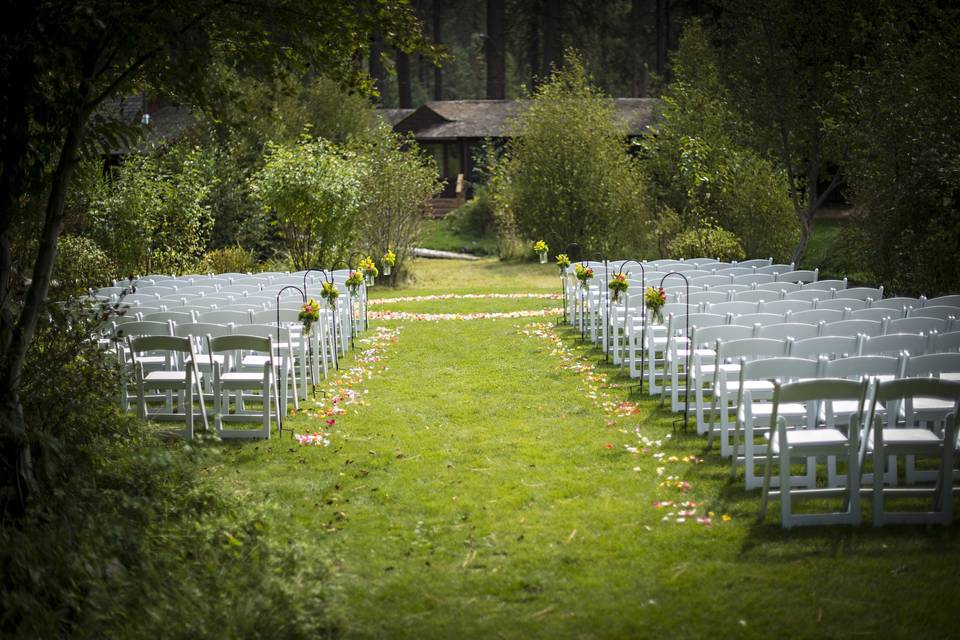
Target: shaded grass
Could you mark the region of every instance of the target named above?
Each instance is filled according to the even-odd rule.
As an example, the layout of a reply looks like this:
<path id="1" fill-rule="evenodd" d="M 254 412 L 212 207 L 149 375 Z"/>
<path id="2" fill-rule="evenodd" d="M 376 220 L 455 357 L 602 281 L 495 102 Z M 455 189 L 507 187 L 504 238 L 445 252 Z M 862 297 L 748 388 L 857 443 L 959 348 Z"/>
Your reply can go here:
<path id="1" fill-rule="evenodd" d="M 396 288 L 375 286 L 368 295 L 373 298 L 388 298 L 403 295 L 418 295 L 480 293 L 492 292 L 505 293 L 528 292 L 560 293 L 559 275 L 556 266 L 519 262 L 506 262 L 492 257 L 479 260 L 439 260 L 419 258 L 411 261 L 412 281 L 404 286 Z"/>
<path id="2" fill-rule="evenodd" d="M 674 416 L 651 399 L 642 399 L 637 416 L 611 420 L 586 396 L 582 377 L 562 368 L 547 342 L 518 335 L 522 321 L 407 323 L 381 370 L 364 384 L 366 404 L 337 419 L 329 449 L 299 447 L 287 438 L 225 447 L 225 461 L 213 471 L 230 489 L 252 499 L 268 499 L 283 507 L 273 530 L 317 546 L 334 567 L 329 588 L 333 613 L 346 637 L 715 637 L 845 637 L 852 633 L 947 636 L 955 633 L 953 614 L 934 594 L 950 590 L 960 558 L 957 528 L 924 528 L 780 530 L 775 512 L 764 526 L 755 524 L 758 496 L 729 481 L 728 466 L 714 453 L 703 454 L 701 438 L 672 432 Z M 470 263 L 434 270 L 434 262 L 417 262 L 428 267 L 408 295 L 450 286 L 501 291 L 512 284 L 531 291 L 540 280 L 547 291 L 556 279 L 551 269 L 493 262 Z M 718 515 L 712 527 L 668 521 L 652 502 L 663 500 L 696 500 Z M 664 455 L 702 454 L 703 464 L 665 462 L 627 452 L 622 445 L 636 444 L 635 427 L 650 438 L 662 439 Z M 691 483 L 689 494 L 659 485 L 658 467 Z M 573 331 L 562 329 L 563 343 L 597 363 L 603 357 L 576 342 Z M 315 427 L 310 418 L 300 417 L 287 422 L 305 432 Z M 623 383 L 616 368 L 601 364 L 598 370 Z M 721 513 L 733 515 L 730 523 L 718 521 Z"/>
<path id="3" fill-rule="evenodd" d="M 438 220 L 426 220 L 424 224 L 420 244 L 422 248 L 463 253 L 481 256 L 497 256 L 497 241 L 495 235 L 474 235 L 458 229 L 451 217 Z"/>

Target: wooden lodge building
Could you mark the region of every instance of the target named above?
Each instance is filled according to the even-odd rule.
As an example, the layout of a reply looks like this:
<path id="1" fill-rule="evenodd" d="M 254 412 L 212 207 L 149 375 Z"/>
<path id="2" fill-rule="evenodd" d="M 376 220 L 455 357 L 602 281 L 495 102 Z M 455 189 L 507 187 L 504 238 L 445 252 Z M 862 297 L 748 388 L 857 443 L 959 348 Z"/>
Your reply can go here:
<path id="1" fill-rule="evenodd" d="M 524 111 L 529 105 L 529 101 L 507 100 L 447 100 L 428 102 L 416 109 L 378 109 L 378 113 L 398 132 L 410 132 L 421 146 L 434 157 L 445 185 L 443 193 L 433 204 L 434 216 L 442 216 L 462 203 L 467 196 L 464 180 L 473 183 L 478 182 L 477 161 L 482 156 L 484 142 L 488 139 L 501 144 L 509 137 L 509 121 Z M 659 100 L 650 98 L 615 98 L 614 103 L 616 117 L 625 128 L 629 137 L 638 137 L 656 119 Z"/>

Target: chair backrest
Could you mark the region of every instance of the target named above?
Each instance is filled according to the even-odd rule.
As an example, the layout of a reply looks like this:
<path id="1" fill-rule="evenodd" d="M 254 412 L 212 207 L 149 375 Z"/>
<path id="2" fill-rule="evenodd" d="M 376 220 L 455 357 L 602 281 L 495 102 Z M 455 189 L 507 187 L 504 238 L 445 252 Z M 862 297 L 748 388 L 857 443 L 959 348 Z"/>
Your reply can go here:
<path id="1" fill-rule="evenodd" d="M 812 324 L 835 322 L 843 319 L 844 313 L 840 311 L 824 309 L 813 309 L 789 314 L 787 322 L 798 322 Z"/>
<path id="2" fill-rule="evenodd" d="M 702 313 L 690 313 L 689 315 L 681 314 L 671 314 L 667 319 L 668 335 L 685 335 L 688 323 L 691 330 L 697 327 L 704 328 L 726 324 L 727 317 L 718 314 Z"/>
<path id="3" fill-rule="evenodd" d="M 724 284 L 720 285 L 715 285 L 709 288 L 710 291 L 723 292 L 732 295 L 742 292 L 752 290 L 752 285 L 742 284 Z"/>
<path id="4" fill-rule="evenodd" d="M 148 294 L 132 293 L 127 295 L 123 298 L 123 302 L 129 304 L 145 303 L 149 304 L 158 302 L 160 300 L 160 296 L 156 294 Z"/>
<path id="5" fill-rule="evenodd" d="M 809 310 L 814 308 L 813 301 L 789 299 L 775 300 L 768 302 L 761 303 L 758 310 L 765 313 L 783 314 Z"/>
<path id="6" fill-rule="evenodd" d="M 752 273 L 745 273 L 733 276 L 732 282 L 736 284 L 745 284 L 749 285 L 754 284 L 767 284 L 775 281 L 775 275 L 768 273 Z"/>
<path id="7" fill-rule="evenodd" d="M 232 304 L 217 305 L 217 310 L 226 311 L 237 311 L 250 313 L 261 310 L 267 305 L 260 303 L 236 302 Z"/>
<path id="8" fill-rule="evenodd" d="M 953 331 L 932 336 L 932 342 L 929 350 L 933 353 L 947 353 L 960 351 L 960 331 Z"/>
<path id="9" fill-rule="evenodd" d="M 947 306 L 960 308 L 960 294 L 950 294 L 926 300 L 926 306 Z"/>
<path id="10" fill-rule="evenodd" d="M 923 306 L 925 301 L 917 298 L 903 297 L 896 297 L 884 299 L 874 299 L 870 306 L 872 308 L 881 308 L 902 311 L 906 308 L 913 308 Z"/>
<path id="11" fill-rule="evenodd" d="M 872 414 L 875 412 L 877 403 L 891 403 L 909 399 L 922 398 L 952 402 L 954 406 L 951 413 L 955 417 L 960 415 L 960 381 L 925 377 L 906 377 L 887 381 L 879 381 L 876 385 L 874 393 Z"/>
<path id="12" fill-rule="evenodd" d="M 782 273 L 788 273 L 794 270 L 794 266 L 791 262 L 790 264 L 772 264 L 761 266 L 757 266 L 756 273 L 778 275 Z"/>
<path id="13" fill-rule="evenodd" d="M 777 281 L 793 282 L 808 283 L 818 281 L 819 269 L 817 268 L 812 270 L 796 270 L 779 273 L 777 275 Z"/>
<path id="14" fill-rule="evenodd" d="M 219 287 L 219 293 L 223 294 L 227 293 L 239 296 L 254 295 L 261 291 L 259 284 L 249 284 L 243 285 L 232 284 Z"/>
<path id="15" fill-rule="evenodd" d="M 886 333 L 909 333 L 928 334 L 934 331 L 939 332 L 945 332 L 947 328 L 947 321 L 936 318 L 930 318 L 917 317 L 913 318 L 900 318 L 887 321 Z"/>
<path id="16" fill-rule="evenodd" d="M 871 336 L 880 336 L 883 332 L 883 326 L 881 322 L 869 320 L 861 320 L 854 319 L 850 320 L 843 320 L 832 322 L 827 322 L 822 325 L 820 333 L 821 336 L 855 336 L 860 335 Z"/>
<path id="17" fill-rule="evenodd" d="M 781 322 L 764 326 L 760 326 L 757 330 L 757 337 L 781 340 L 791 339 L 798 340 L 815 337 L 819 335 L 819 325 L 800 323 Z"/>
<path id="18" fill-rule="evenodd" d="M 786 380 L 802 378 L 816 378 L 819 372 L 820 362 L 816 359 L 812 359 L 797 357 L 785 356 L 750 360 L 741 360 L 741 380 Z"/>
<path id="19" fill-rule="evenodd" d="M 215 295 L 218 291 L 216 286 L 193 285 L 191 286 L 178 287 L 177 292 L 178 295 L 190 294 Z"/>
<path id="20" fill-rule="evenodd" d="M 228 335 L 232 334 L 232 325 L 209 323 L 185 323 L 174 326 L 174 334 L 179 337 L 192 337 L 197 338 L 209 335 L 215 337 Z"/>
<path id="21" fill-rule="evenodd" d="M 721 314 L 731 313 L 735 315 L 749 314 L 758 312 L 759 303 L 753 302 L 742 301 L 738 302 L 727 302 L 705 305 L 705 311 L 710 313 Z"/>
<path id="22" fill-rule="evenodd" d="M 868 380 L 851 380 L 833 377 L 824 377 L 817 379 L 810 379 L 784 383 L 776 382 L 774 392 L 774 408 L 772 413 L 771 424 L 776 424 L 777 404 L 782 403 L 797 403 L 824 400 L 858 400 L 861 412 L 865 402 Z"/>
<path id="23" fill-rule="evenodd" d="M 888 319 L 903 317 L 903 312 L 899 310 L 879 308 L 869 308 L 853 310 L 846 314 L 848 319 L 864 319 L 878 321 L 882 322 Z"/>
<path id="24" fill-rule="evenodd" d="M 177 290 L 174 286 L 149 285 L 145 286 L 141 286 L 137 287 L 137 293 L 143 295 L 157 295 L 161 297 L 176 295 L 175 294 Z"/>
<path id="25" fill-rule="evenodd" d="M 836 279 L 817 280 L 804 284 L 802 289 L 819 289 L 827 291 L 834 290 L 838 292 L 844 291 L 847 287 L 847 279 L 843 278 L 842 280 Z"/>
<path id="26" fill-rule="evenodd" d="M 129 336 L 133 337 L 142 336 L 172 336 L 172 328 L 170 322 L 150 321 L 133 321 L 118 324 L 114 334 L 116 338 L 121 339 Z"/>
<path id="27" fill-rule="evenodd" d="M 769 283 L 761 283 L 754 286 L 755 289 L 773 291 L 779 293 L 781 298 L 785 296 L 786 293 L 801 290 L 801 285 L 797 283 L 776 281 Z"/>
<path id="28" fill-rule="evenodd" d="M 740 275 L 753 274 L 755 270 L 751 267 L 746 267 L 735 264 L 719 264 L 714 267 L 717 274 L 723 275 L 727 275 L 735 277 Z"/>
<path id="29" fill-rule="evenodd" d="M 789 351 L 790 356 L 805 358 L 825 356 L 831 359 L 839 357 L 847 357 L 859 353 L 858 338 L 850 336 L 820 336 L 793 341 L 790 346 Z"/>
<path id="30" fill-rule="evenodd" d="M 826 362 L 823 366 L 823 376 L 837 378 L 860 378 L 875 376 L 898 376 L 902 374 L 902 369 L 905 363 L 905 358 L 880 355 L 862 355 L 836 359 Z"/>
<path id="31" fill-rule="evenodd" d="M 275 324 L 279 321 L 281 325 L 298 324 L 302 324 L 298 317 L 299 313 L 299 308 L 282 308 L 278 309 L 274 308 L 253 312 L 253 324 Z"/>
<path id="32" fill-rule="evenodd" d="M 166 311 L 164 312 L 159 312 L 144 315 L 144 321 L 166 322 L 171 321 L 178 323 L 191 323 L 195 321 L 194 313 L 187 311 Z"/>
<path id="33" fill-rule="evenodd" d="M 873 336 L 869 336 L 861 341 L 860 355 L 893 355 L 905 352 L 911 355 L 921 355 L 927 352 L 930 338 L 921 334 L 910 334 L 898 333 Z"/>
<path id="34" fill-rule="evenodd" d="M 733 283 L 730 276 L 712 274 L 714 275 L 708 275 L 691 278 L 690 283 L 693 286 L 709 286 Z"/>
<path id="35" fill-rule="evenodd" d="M 699 291 L 690 294 L 689 299 L 691 305 L 709 303 L 714 304 L 727 301 L 727 293 L 720 291 L 709 291 Z"/>
<path id="36" fill-rule="evenodd" d="M 765 267 L 773 264 L 773 258 L 763 258 L 761 259 L 749 259 L 738 262 L 733 264 L 743 267 L 749 267 L 754 268 Z"/>
<path id="37" fill-rule="evenodd" d="M 816 304 L 817 309 L 849 310 L 851 311 L 865 309 L 867 306 L 867 301 L 853 298 L 835 298 L 830 299 L 818 300 Z"/>
<path id="38" fill-rule="evenodd" d="M 782 323 L 786 321 L 786 315 L 782 314 L 762 313 L 757 313 L 734 315 L 731 319 L 731 324 L 739 324 L 753 326 L 763 326 Z"/>
<path id="39" fill-rule="evenodd" d="M 193 353 L 192 345 L 189 339 L 184 337 L 168 336 L 141 336 L 129 338 L 129 342 L 133 355 L 149 352 L 158 351 L 167 351 L 181 353 Z"/>
<path id="40" fill-rule="evenodd" d="M 717 325 L 709 327 L 693 327 L 691 341 L 696 346 L 706 345 L 712 348 L 717 341 L 728 341 L 751 338 L 755 329 L 751 326 L 737 325 Z"/>
<path id="41" fill-rule="evenodd" d="M 787 300 L 796 300 L 817 301 L 832 298 L 834 293 L 832 291 L 826 291 L 815 289 L 798 289 L 793 291 L 788 291 L 784 294 L 783 298 Z"/>
<path id="42" fill-rule="evenodd" d="M 907 317 L 913 318 L 914 317 L 937 318 L 943 320 L 948 320 L 955 319 L 960 316 L 960 308 L 949 306 L 933 306 L 929 305 L 919 308 L 914 308 L 910 310 Z"/>
<path id="43" fill-rule="evenodd" d="M 662 308 L 662 312 L 665 318 L 670 315 L 685 314 L 688 308 L 687 304 L 682 302 L 666 302 Z M 696 312 L 699 307 L 691 302 L 689 308 L 691 312 Z"/>
<path id="44" fill-rule="evenodd" d="M 761 302 L 770 302 L 779 300 L 783 292 L 777 292 L 766 290 L 752 290 L 737 291 L 732 293 L 732 301 L 740 302 L 740 301 L 760 303 Z"/>
<path id="45" fill-rule="evenodd" d="M 236 351 L 255 352 L 271 355 L 273 354 L 273 342 L 272 335 L 234 334 L 236 335 L 227 335 L 209 338 L 208 347 L 211 353 L 219 353 Z"/>
<path id="46" fill-rule="evenodd" d="M 196 321 L 205 323 L 224 324 L 232 323 L 238 325 L 245 325 L 250 324 L 250 315 L 249 311 L 226 310 L 228 311 L 219 310 L 203 313 L 197 315 Z"/>
<path id="47" fill-rule="evenodd" d="M 767 338 L 746 338 L 737 340 L 723 341 L 718 341 L 717 348 L 718 360 L 722 361 L 778 357 L 785 357 L 788 348 L 787 341 Z"/>
<path id="48" fill-rule="evenodd" d="M 870 287 L 854 287 L 845 289 L 842 294 L 844 298 L 855 298 L 863 300 L 882 300 L 884 287 L 881 286 L 876 288 Z"/>
<path id="49" fill-rule="evenodd" d="M 912 356 L 908 358 L 905 370 L 905 377 L 926 377 L 930 376 L 937 377 L 944 373 L 953 374 L 960 373 L 960 353 L 933 353 L 922 355 Z"/>

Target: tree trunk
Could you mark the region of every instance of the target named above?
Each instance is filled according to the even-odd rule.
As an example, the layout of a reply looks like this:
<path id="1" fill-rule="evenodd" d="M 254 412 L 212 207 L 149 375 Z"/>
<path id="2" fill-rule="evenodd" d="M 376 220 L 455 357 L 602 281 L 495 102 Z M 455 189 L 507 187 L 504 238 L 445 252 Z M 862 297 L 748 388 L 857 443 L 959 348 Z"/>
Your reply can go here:
<path id="1" fill-rule="evenodd" d="M 77 162 L 77 156 L 90 112 L 78 106 L 70 121 L 53 177 L 45 211 L 45 219 L 32 274 L 32 278 L 16 325 L 12 329 L 4 354 L 0 384 L 0 439 L 0 462 L 11 486 L 15 486 L 22 510 L 36 487 L 28 434 L 19 395 L 22 373 L 28 349 L 40 317 L 47 305 L 47 297 L 55 259 L 58 239 L 63 227 L 65 196 Z M 90 82 L 83 82 L 80 105 L 85 105 L 91 93 Z"/>
<path id="2" fill-rule="evenodd" d="M 371 40 L 369 58 L 369 72 L 378 94 L 382 96 L 386 83 L 387 73 L 381 57 L 384 51 L 384 41 L 382 35 L 376 35 Z"/>
<path id="3" fill-rule="evenodd" d="M 543 54 L 541 79 L 548 78 L 554 66 L 559 66 L 562 55 L 561 15 L 560 17 L 561 4 L 560 0 L 545 0 L 543 16 Z"/>
<path id="4" fill-rule="evenodd" d="M 487 0 L 487 35 L 485 51 L 486 55 L 486 99 L 499 100 L 505 99 L 505 15 L 505 0 Z"/>
<path id="5" fill-rule="evenodd" d="M 412 108 L 412 101 L 411 84 L 409 55 L 398 48 L 396 51 L 396 67 L 398 91 L 399 108 Z"/>
<path id="6" fill-rule="evenodd" d="M 433 42 L 438 45 L 442 43 L 442 16 L 443 0 L 434 0 L 433 5 L 433 13 L 432 17 L 433 25 Z M 433 95 L 435 101 L 443 100 L 443 71 L 440 65 L 435 65 L 434 70 L 434 80 Z"/>

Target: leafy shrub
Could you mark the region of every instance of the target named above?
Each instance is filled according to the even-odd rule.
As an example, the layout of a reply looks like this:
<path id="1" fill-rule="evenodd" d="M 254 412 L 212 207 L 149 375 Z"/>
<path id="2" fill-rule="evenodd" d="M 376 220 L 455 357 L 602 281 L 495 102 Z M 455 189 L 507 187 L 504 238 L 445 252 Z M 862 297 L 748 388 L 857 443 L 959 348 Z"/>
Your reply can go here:
<path id="1" fill-rule="evenodd" d="M 84 234 L 92 237 L 115 262 L 122 275 L 152 272 L 180 273 L 193 269 L 205 248 L 213 220 L 205 201 L 210 189 L 207 164 L 210 158 L 200 149 L 191 147 L 175 147 L 162 153 L 158 151 L 129 157 L 110 180 L 104 179 L 91 203 Z"/>
<path id="2" fill-rule="evenodd" d="M 676 236 L 669 244 L 669 253 L 670 257 L 687 258 L 704 257 L 717 258 L 723 261 L 742 260 L 747 256 L 739 238 L 731 232 L 717 226 L 707 224 L 695 229 L 686 231 Z"/>
<path id="3" fill-rule="evenodd" d="M 556 71 L 538 89 L 528 109 L 512 124 L 513 136 L 507 144 L 504 156 L 493 165 L 489 184 L 497 206 L 498 231 L 507 247 L 515 245 L 514 236 L 531 240 L 543 239 L 558 252 L 573 241 L 592 251 L 600 250 L 608 254 L 641 251 L 649 246 L 649 214 L 644 186 L 637 162 L 628 154 L 624 131 L 616 122 L 612 101 L 591 85 L 580 59 L 573 52 L 567 52 L 564 70 Z"/>
<path id="4" fill-rule="evenodd" d="M 271 219 L 283 241 L 292 266 L 296 269 L 331 266 L 347 257 L 356 237 L 356 223 L 364 207 L 363 176 L 367 168 L 359 155 L 325 140 L 303 136 L 294 144 L 269 143 L 262 169 L 251 176 L 249 183 L 252 194 Z"/>
<path id="5" fill-rule="evenodd" d="M 481 187 L 476 190 L 473 198 L 467 201 L 447 217 L 452 227 L 461 234 L 479 237 L 490 235 L 496 231 L 496 221 L 495 204 L 491 195 L 486 188 Z"/>
<path id="6" fill-rule="evenodd" d="M 429 201 L 442 190 L 433 159 L 424 155 L 413 140 L 395 134 L 387 125 L 382 125 L 375 140 L 359 147 L 358 151 L 365 166 L 361 183 L 364 200 L 362 212 L 358 217 L 359 248 L 364 253 L 374 258 L 382 269 L 381 258 L 389 249 L 397 255 L 390 279 L 394 281 L 403 277 L 406 261 L 420 237 Z"/>
<path id="7" fill-rule="evenodd" d="M 203 273 L 227 273 L 231 272 L 246 273 L 257 270 L 258 262 L 255 254 L 251 251 L 245 249 L 238 245 L 213 250 L 207 253 L 199 265 L 198 270 Z"/>
<path id="8" fill-rule="evenodd" d="M 638 143 L 646 176 L 658 204 L 658 226 L 675 225 L 676 232 L 699 227 L 708 221 L 732 232 L 741 240 L 747 255 L 754 257 L 773 257 L 781 262 L 787 260 L 799 238 L 799 226 L 789 198 L 789 186 L 785 175 L 747 146 L 743 140 L 749 136 L 749 127 L 732 106 L 727 91 L 720 79 L 715 52 L 710 47 L 698 22 L 691 22 L 684 31 L 673 65 L 675 78 L 662 97 L 664 107 L 658 125 Z"/>
<path id="9" fill-rule="evenodd" d="M 59 239 L 53 278 L 56 283 L 54 295 L 65 297 L 81 294 L 89 288 L 109 285 L 117 272 L 117 268 L 107 254 L 92 240 L 83 236 L 65 235 Z"/>

